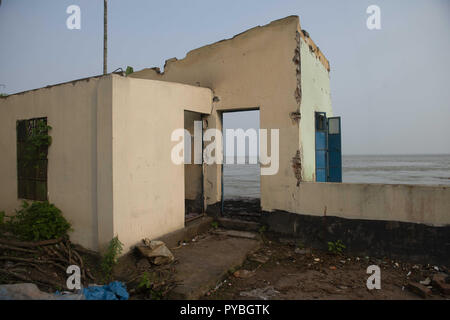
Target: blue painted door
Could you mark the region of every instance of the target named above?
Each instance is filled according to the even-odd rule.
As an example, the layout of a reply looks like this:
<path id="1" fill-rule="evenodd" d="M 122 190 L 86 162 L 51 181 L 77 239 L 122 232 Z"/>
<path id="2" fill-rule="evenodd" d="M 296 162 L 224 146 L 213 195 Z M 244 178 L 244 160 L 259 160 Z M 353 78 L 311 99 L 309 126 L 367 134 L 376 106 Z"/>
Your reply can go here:
<path id="1" fill-rule="evenodd" d="M 328 126 L 327 124 L 328 132 L 328 176 L 327 181 L 332 182 L 342 182 L 342 167 L 341 144 L 341 117 L 329 117 L 328 120 Z"/>
<path id="2" fill-rule="evenodd" d="M 316 182 L 326 182 L 328 174 L 327 173 L 327 148 L 328 150 L 327 143 L 328 133 L 327 126 L 327 122 L 326 113 L 322 112 L 315 112 L 315 153 L 316 175 Z"/>

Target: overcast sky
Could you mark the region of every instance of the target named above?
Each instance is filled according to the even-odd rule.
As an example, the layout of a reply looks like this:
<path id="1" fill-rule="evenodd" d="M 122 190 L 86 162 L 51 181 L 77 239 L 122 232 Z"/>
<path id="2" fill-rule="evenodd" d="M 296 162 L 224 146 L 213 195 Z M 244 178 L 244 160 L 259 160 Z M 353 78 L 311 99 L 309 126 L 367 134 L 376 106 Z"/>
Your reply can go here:
<path id="1" fill-rule="evenodd" d="M 131 1 L 109 0 L 109 71 L 130 65 L 136 70 L 154 66 L 162 67 L 166 59 L 173 57 L 182 58 L 192 49 L 230 37 L 247 29 L 290 15 L 299 15 L 302 28 L 306 29 L 331 63 L 331 91 L 334 114 L 342 117 L 344 154 L 401 154 L 450 153 L 450 88 L 449 84 L 450 62 L 450 0 L 410 1 L 381 0 L 327 1 L 282 0 L 200 1 L 169 1 L 135 0 Z M 102 73 L 103 0 L 3 0 L 0 9 L 0 85 L 0 92 L 13 93 Z M 81 6 L 81 30 L 66 29 L 67 7 L 73 4 Z M 375 4 L 381 8 L 381 30 L 367 30 L 367 6 Z"/>

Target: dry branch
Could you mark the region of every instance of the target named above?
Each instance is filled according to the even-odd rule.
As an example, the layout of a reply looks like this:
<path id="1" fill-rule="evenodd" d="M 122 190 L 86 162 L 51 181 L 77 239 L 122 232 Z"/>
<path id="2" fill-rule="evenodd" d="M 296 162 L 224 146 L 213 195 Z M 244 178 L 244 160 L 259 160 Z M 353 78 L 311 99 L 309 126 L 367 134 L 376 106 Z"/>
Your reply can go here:
<path id="1" fill-rule="evenodd" d="M 59 238 L 57 239 L 45 240 L 37 242 L 33 242 L 17 241 L 10 240 L 0 239 L 0 244 L 19 247 L 37 247 L 49 245 L 56 244 L 62 241 L 63 239 L 64 238 Z"/>

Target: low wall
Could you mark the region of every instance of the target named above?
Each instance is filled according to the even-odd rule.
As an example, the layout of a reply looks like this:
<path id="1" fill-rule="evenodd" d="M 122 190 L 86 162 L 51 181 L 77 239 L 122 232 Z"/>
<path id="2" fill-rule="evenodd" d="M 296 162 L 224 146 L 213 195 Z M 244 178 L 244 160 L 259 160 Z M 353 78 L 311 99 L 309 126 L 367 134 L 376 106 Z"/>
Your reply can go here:
<path id="1" fill-rule="evenodd" d="M 450 225 L 450 186 L 434 186 L 375 184 L 333 183 L 301 183 L 288 202 L 277 202 L 277 195 L 284 190 L 277 190 L 272 199 L 275 204 L 273 208 L 263 208 L 264 211 L 272 211 L 279 210 L 316 216 L 332 216 L 355 219 L 380 220 L 419 223 L 435 226 L 441 226 Z"/>
<path id="2" fill-rule="evenodd" d="M 271 231 L 297 238 L 306 245 L 326 249 L 328 241 L 341 240 L 347 247 L 347 251 L 357 254 L 381 257 L 401 258 L 424 263 L 450 264 L 450 188 L 445 186 L 391 185 L 382 184 L 314 183 L 302 183 L 295 197 L 297 202 L 296 213 L 280 210 L 264 211 L 263 221 Z"/>

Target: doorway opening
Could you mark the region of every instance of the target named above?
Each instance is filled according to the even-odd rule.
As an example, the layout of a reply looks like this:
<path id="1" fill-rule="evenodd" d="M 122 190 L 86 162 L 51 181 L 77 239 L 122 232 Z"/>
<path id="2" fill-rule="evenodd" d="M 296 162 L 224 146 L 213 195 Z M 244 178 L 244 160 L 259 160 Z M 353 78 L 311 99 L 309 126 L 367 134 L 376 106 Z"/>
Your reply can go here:
<path id="1" fill-rule="evenodd" d="M 203 198 L 203 173 L 202 164 L 203 160 L 201 151 L 203 147 L 202 129 L 203 125 L 202 120 L 202 114 L 200 113 L 188 111 L 184 111 L 184 129 L 190 133 L 188 135 L 185 131 L 184 144 L 184 161 L 185 159 L 184 170 L 185 198 L 185 222 L 191 221 L 204 215 Z M 200 159 L 197 159 L 195 155 L 196 148 L 200 148 Z M 198 141 L 195 141 L 195 134 L 197 130 L 197 137 Z M 197 151 L 197 158 L 199 153 Z"/>
<path id="2" fill-rule="evenodd" d="M 259 110 L 249 110 L 243 111 L 230 111 L 222 113 L 223 143 L 224 164 L 222 168 L 222 214 L 224 217 L 250 221 L 258 221 L 261 215 L 260 192 L 259 138 L 260 116 Z"/>

